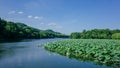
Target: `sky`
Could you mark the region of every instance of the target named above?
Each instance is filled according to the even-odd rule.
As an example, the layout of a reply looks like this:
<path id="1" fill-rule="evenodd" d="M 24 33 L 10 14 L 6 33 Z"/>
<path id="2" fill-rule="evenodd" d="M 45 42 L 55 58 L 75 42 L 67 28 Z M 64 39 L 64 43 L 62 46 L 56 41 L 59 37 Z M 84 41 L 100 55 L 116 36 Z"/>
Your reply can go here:
<path id="1" fill-rule="evenodd" d="M 105 28 L 112 29 L 120 29 L 120 0 L 0 0 L 0 16 L 1 18 L 9 21 L 25 23 L 26 24 L 33 27 L 44 30 L 48 29 L 52 29 L 52 30 L 60 32 L 65 34 L 69 34 L 72 32 L 82 32 L 85 28 L 86 30 L 97 29 L 107 29 Z"/>

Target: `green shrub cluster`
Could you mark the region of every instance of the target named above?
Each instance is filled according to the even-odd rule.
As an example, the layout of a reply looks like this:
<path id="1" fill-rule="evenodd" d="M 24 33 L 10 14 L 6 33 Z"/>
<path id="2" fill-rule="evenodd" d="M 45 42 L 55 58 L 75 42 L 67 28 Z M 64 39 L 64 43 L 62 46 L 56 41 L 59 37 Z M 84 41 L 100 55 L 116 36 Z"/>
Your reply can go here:
<path id="1" fill-rule="evenodd" d="M 112 39 L 120 39 L 120 33 L 116 33 L 112 35 Z"/>

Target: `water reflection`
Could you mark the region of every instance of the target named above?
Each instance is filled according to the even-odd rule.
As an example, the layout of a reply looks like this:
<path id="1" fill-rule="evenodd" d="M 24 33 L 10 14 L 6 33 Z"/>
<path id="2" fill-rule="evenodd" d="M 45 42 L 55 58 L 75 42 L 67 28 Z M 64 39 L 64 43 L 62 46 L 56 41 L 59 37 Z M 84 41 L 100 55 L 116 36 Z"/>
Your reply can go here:
<path id="1" fill-rule="evenodd" d="M 16 40 L 2 41 L 0 43 L 0 59 L 7 57 L 9 57 L 15 54 L 16 52 L 17 54 L 17 50 L 22 49 L 23 52 L 24 49 L 22 48 L 28 48 L 41 47 L 43 48 L 43 44 L 49 42 L 57 40 L 61 40 L 63 38 L 57 38 L 53 39 L 37 39 L 39 40 L 33 39 L 28 39 L 20 40 Z M 29 59 L 31 55 L 32 57 L 33 55 L 33 54 L 30 53 L 28 56 Z M 36 45 L 36 43 L 37 43 L 37 44 Z M 36 55 L 34 55 L 34 56 L 35 56 Z"/>
<path id="2" fill-rule="evenodd" d="M 0 43 L 0 68 L 105 68 L 105 66 L 101 66 L 93 64 L 90 62 L 91 63 L 87 62 L 84 62 L 84 63 L 80 61 L 77 61 L 72 58 L 71 59 L 67 58 L 64 56 L 59 55 L 45 50 L 44 47 L 44 45 L 42 44 L 49 42 L 57 41 L 58 40 L 62 40 L 60 39 L 41 39 L 39 40 L 23 40 L 20 42 L 12 42 Z"/>
<path id="3" fill-rule="evenodd" d="M 17 49 L 26 48 L 28 46 L 20 46 L 12 45 L 11 46 L 12 42 L 7 43 L 9 42 L 5 43 L 6 44 L 2 43 L 0 45 L 0 59 L 7 57 L 9 57 L 15 54 L 15 50 Z M 7 45 L 8 44 L 10 45 Z"/>

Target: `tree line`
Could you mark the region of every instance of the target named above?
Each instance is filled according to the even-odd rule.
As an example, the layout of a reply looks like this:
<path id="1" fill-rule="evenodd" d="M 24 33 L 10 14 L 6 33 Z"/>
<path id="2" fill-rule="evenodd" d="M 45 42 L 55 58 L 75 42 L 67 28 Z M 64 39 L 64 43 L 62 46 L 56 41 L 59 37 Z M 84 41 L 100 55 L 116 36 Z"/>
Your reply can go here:
<path id="1" fill-rule="evenodd" d="M 118 29 L 113 30 L 107 29 L 94 29 L 90 30 L 84 30 L 81 32 L 75 32 L 71 33 L 70 38 L 75 39 L 120 39 L 120 30 Z"/>
<path id="2" fill-rule="evenodd" d="M 54 31 L 49 29 L 47 30 L 42 30 L 31 27 L 26 25 L 26 24 L 15 22 L 7 21 L 3 19 L 0 18 L 0 40 L 5 39 L 3 40 L 8 39 L 30 39 L 37 38 L 35 39 L 40 38 L 50 38 L 61 37 L 64 38 L 62 37 L 67 37 L 69 36 L 58 32 L 56 32 Z"/>

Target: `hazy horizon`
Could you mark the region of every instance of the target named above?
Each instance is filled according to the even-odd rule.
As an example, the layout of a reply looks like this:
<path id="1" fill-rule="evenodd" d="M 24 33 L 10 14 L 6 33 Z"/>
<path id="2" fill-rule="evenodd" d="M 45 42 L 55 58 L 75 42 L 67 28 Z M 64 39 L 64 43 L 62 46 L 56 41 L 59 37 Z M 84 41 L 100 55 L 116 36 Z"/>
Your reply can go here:
<path id="1" fill-rule="evenodd" d="M 120 3 L 119 5 L 120 1 L 118 0 L 28 0 L 30 1 L 26 0 L 0 0 L 0 10 L 1 8 L 0 17 L 3 19 L 11 21 L 24 23 L 30 26 L 40 29 L 46 30 L 47 29 L 52 29 L 52 30 L 60 32 L 65 34 L 69 34 L 72 32 L 80 32 L 84 30 L 84 29 L 88 30 L 95 29 L 107 29 L 105 28 L 112 29 L 120 29 Z"/>

